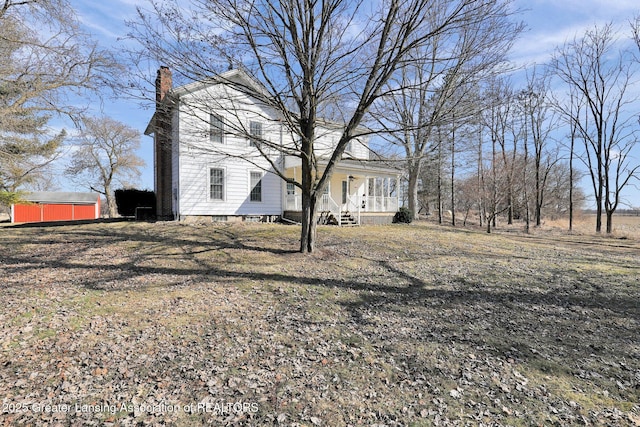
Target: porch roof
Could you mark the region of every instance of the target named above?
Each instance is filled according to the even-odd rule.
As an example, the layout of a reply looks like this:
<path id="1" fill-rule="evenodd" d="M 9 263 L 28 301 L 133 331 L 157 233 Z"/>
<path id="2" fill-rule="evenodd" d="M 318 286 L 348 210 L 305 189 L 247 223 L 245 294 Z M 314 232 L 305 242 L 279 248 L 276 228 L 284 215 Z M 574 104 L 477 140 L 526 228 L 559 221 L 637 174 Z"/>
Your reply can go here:
<path id="1" fill-rule="evenodd" d="M 354 159 L 341 159 L 336 165 L 336 171 L 340 172 L 349 173 L 353 172 L 361 174 L 366 173 L 373 175 L 378 175 L 397 176 L 402 174 L 401 169 L 391 166 L 385 161 Z M 300 159 L 293 157 L 285 159 L 285 168 L 299 167 L 301 164 Z M 329 161 L 329 159 L 322 158 L 317 160 L 320 167 L 326 167 Z"/>

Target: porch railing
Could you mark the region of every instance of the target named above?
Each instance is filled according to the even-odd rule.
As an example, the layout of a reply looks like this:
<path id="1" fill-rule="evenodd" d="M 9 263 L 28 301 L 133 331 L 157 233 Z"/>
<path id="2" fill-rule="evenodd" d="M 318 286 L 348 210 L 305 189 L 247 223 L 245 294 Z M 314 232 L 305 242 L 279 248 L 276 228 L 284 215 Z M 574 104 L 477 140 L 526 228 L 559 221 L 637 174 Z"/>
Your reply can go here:
<path id="1" fill-rule="evenodd" d="M 355 199 L 355 200 L 351 197 L 347 197 L 346 210 L 348 212 L 356 215 L 356 220 L 358 225 L 360 225 L 361 224 L 360 219 L 360 215 L 362 207 L 362 204 L 357 201 L 359 200 Z"/>
<path id="2" fill-rule="evenodd" d="M 301 195 L 293 194 L 286 194 L 285 210 L 294 211 L 302 211 Z"/>
<path id="3" fill-rule="evenodd" d="M 398 197 L 373 196 L 365 197 L 347 197 L 347 203 L 341 205 L 331 198 L 330 194 L 323 194 L 318 200 L 318 212 L 329 212 L 333 214 L 340 224 L 341 220 L 340 215 L 341 211 L 348 211 L 357 216 L 358 224 L 360 224 L 360 212 L 398 212 Z M 287 194 L 285 201 L 285 210 L 296 211 L 302 210 L 302 198 L 300 194 Z"/>
<path id="4" fill-rule="evenodd" d="M 398 197 L 370 196 L 366 198 L 366 202 L 364 210 L 367 212 L 396 212 L 398 209 Z"/>
<path id="5" fill-rule="evenodd" d="M 319 201 L 318 211 L 323 212 L 328 212 L 335 213 L 339 214 L 341 209 L 339 205 L 327 194 L 323 194 Z"/>
<path id="6" fill-rule="evenodd" d="M 327 194 L 323 194 L 318 201 L 318 205 L 317 212 L 328 212 L 332 214 L 337 220 L 339 225 L 341 225 L 341 207 Z M 298 211 L 302 210 L 302 200 L 301 195 L 295 194 L 297 195 L 286 195 L 286 201 L 285 206 L 286 210 Z"/>
<path id="7" fill-rule="evenodd" d="M 347 210 L 354 213 L 358 212 L 397 212 L 398 208 L 398 201 L 397 197 L 371 196 L 365 198 L 351 197 L 347 198 Z M 328 194 L 324 194 L 319 200 L 318 212 L 330 212 L 338 215 L 342 209 Z M 285 210 L 299 211 L 302 210 L 301 195 L 297 194 L 295 195 L 286 195 Z"/>

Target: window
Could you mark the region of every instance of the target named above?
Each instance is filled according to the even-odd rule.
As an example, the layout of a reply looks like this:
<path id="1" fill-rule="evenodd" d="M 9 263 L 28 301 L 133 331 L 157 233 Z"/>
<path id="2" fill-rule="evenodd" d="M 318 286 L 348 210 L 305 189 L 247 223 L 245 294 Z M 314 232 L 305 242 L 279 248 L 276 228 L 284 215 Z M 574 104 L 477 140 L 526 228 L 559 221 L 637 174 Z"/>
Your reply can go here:
<path id="1" fill-rule="evenodd" d="M 375 196 L 382 197 L 380 196 L 384 196 L 383 191 L 383 178 L 379 177 L 376 177 L 375 180 Z"/>
<path id="2" fill-rule="evenodd" d="M 295 184 L 287 182 L 289 183 L 286 184 L 287 194 L 288 195 L 295 195 Z"/>
<path id="3" fill-rule="evenodd" d="M 224 143 L 224 121 L 222 116 L 217 114 L 210 114 L 210 128 L 209 132 L 210 138 L 210 142 L 215 143 Z"/>
<path id="4" fill-rule="evenodd" d="M 342 181 L 342 204 L 346 204 L 347 203 L 348 193 L 348 181 Z"/>
<path id="5" fill-rule="evenodd" d="M 353 148 L 353 141 L 349 141 L 346 145 L 345 149 L 345 153 L 352 154 Z"/>
<path id="6" fill-rule="evenodd" d="M 325 195 L 329 195 L 330 193 L 330 182 L 328 182 L 325 187 L 323 191 L 324 196 Z"/>
<path id="7" fill-rule="evenodd" d="M 249 142 L 250 146 L 256 147 L 260 147 L 260 142 L 262 138 L 262 122 L 250 121 L 249 124 L 250 141 Z"/>
<path id="8" fill-rule="evenodd" d="M 250 202 L 262 202 L 262 172 L 250 172 Z"/>
<path id="9" fill-rule="evenodd" d="M 210 168 L 210 199 L 220 201 L 224 200 L 225 179 L 224 178 L 224 169 L 216 168 Z"/>

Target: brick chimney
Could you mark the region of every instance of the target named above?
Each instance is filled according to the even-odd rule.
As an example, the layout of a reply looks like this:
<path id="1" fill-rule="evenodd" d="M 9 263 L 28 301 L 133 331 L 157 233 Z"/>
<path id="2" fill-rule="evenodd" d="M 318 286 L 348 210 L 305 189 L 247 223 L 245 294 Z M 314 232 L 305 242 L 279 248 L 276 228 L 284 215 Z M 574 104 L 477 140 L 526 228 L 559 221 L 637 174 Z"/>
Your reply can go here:
<path id="1" fill-rule="evenodd" d="M 165 66 L 161 66 L 157 72 L 157 77 L 155 82 L 156 90 L 156 102 L 159 103 L 163 101 L 166 95 L 172 88 L 172 73 L 170 69 Z"/>
<path id="2" fill-rule="evenodd" d="M 157 72 L 157 77 L 155 82 L 156 90 L 156 105 L 154 141 L 154 184 L 157 204 L 156 209 L 158 219 L 169 219 L 173 218 L 172 173 L 172 123 L 171 106 L 163 102 L 168 93 L 172 88 L 172 74 L 170 69 L 165 66 L 161 66 Z"/>

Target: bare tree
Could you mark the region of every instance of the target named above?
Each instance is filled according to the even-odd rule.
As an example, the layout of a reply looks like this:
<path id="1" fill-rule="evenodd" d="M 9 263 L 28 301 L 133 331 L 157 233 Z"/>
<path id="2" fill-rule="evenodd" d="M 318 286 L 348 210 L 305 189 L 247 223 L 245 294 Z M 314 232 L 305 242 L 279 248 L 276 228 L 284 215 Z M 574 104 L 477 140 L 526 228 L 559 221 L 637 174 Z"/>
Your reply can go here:
<path id="1" fill-rule="evenodd" d="M 528 78 L 527 87 L 520 92 L 523 103 L 522 114 L 526 115 L 525 121 L 526 125 L 524 131 L 533 145 L 533 168 L 535 175 L 534 185 L 535 199 L 535 216 L 536 226 L 540 226 L 542 221 L 542 209 L 545 203 L 545 194 L 548 176 L 555 164 L 560 160 L 558 147 L 552 142 L 552 133 L 558 128 L 558 119 L 549 92 L 549 76 L 545 74 L 537 75 L 535 68 L 533 72 Z"/>
<path id="2" fill-rule="evenodd" d="M 438 219 L 439 224 L 443 223 L 444 198 L 443 191 L 445 186 L 443 182 L 443 176 L 445 175 L 444 166 L 444 142 L 442 126 L 438 126 L 436 130 L 436 145 L 435 143 L 436 150 L 437 166 L 436 170 L 437 176 L 437 197 Z"/>
<path id="3" fill-rule="evenodd" d="M 553 68 L 556 74 L 578 95 L 579 102 L 584 102 L 584 108 L 580 115 L 576 114 L 571 120 L 584 144 L 584 152 L 580 158 L 587 168 L 592 183 L 596 205 L 596 232 L 602 232 L 602 210 L 606 212 L 606 233 L 613 232 L 613 215 L 619 205 L 622 191 L 633 178 L 637 178 L 640 165 L 631 161 L 631 151 L 638 141 L 635 115 L 624 110 L 637 100 L 628 91 L 636 70 L 636 65 L 628 51 L 618 51 L 614 30 L 610 24 L 602 27 L 596 27 L 586 32 L 582 38 L 577 38 L 558 49 L 553 61 Z M 578 113 L 578 108 L 571 112 Z"/>
<path id="4" fill-rule="evenodd" d="M 466 226 L 468 221 L 469 215 L 474 208 L 477 208 L 479 190 L 477 177 L 474 175 L 468 175 L 470 176 L 463 177 L 459 179 L 456 188 L 457 206 L 464 212 L 463 221 L 463 226 Z"/>
<path id="5" fill-rule="evenodd" d="M 99 193 L 105 196 L 109 217 L 117 216 L 117 210 L 113 190 L 115 184 L 125 187 L 130 186 L 140 175 L 140 168 L 144 166 L 144 161 L 134 153 L 140 147 L 140 134 L 137 130 L 117 121 L 107 117 L 96 117 L 83 119 L 83 126 L 78 143 L 74 148 L 71 162 L 66 171 L 69 175 L 85 185 L 91 190 Z"/>
<path id="6" fill-rule="evenodd" d="M 491 106 L 484 114 L 485 124 L 488 128 L 492 145 L 498 144 L 500 150 L 501 164 L 492 164 L 502 170 L 506 180 L 505 185 L 506 192 L 505 196 L 507 215 L 507 223 L 512 225 L 514 216 L 515 178 L 516 166 L 515 158 L 518 152 L 517 147 L 516 115 L 513 88 L 511 82 L 506 78 L 493 79 L 486 93 Z M 498 161 L 494 157 L 494 162 Z"/>
<path id="7" fill-rule="evenodd" d="M 388 96 L 380 100 L 374 109 L 374 116 L 387 132 L 387 139 L 405 152 L 408 180 L 408 207 L 418 218 L 418 183 L 425 158 L 439 149 L 433 142 L 439 140 L 435 134 L 437 129 L 457 121 L 462 122 L 472 115 L 477 104 L 470 102 L 478 82 L 495 72 L 504 60 L 513 42 L 522 30 L 522 25 L 511 20 L 513 13 L 510 8 L 510 1 L 490 1 L 482 4 L 478 13 L 482 16 L 469 21 L 465 25 L 440 34 L 411 54 L 411 60 L 404 63 L 399 73 L 389 81 Z"/>
<path id="8" fill-rule="evenodd" d="M 553 219 L 569 216 L 571 220 L 572 210 L 580 210 L 584 206 L 585 198 L 583 193 L 579 186 L 576 186 L 576 182 L 582 175 L 571 167 L 570 162 L 563 161 L 559 161 L 554 163 L 547 173 L 545 185 L 545 201 L 542 207 L 543 217 L 549 217 Z"/>
<path id="9" fill-rule="evenodd" d="M 506 159 L 508 137 L 511 124 L 513 102 L 513 93 L 510 82 L 504 78 L 494 78 L 489 81 L 482 95 L 487 105 L 481 116 L 482 126 L 487 133 L 491 147 L 491 156 L 488 164 L 489 170 L 482 164 L 482 171 L 480 175 L 482 203 L 488 233 L 491 233 L 491 226 L 496 227 L 498 215 L 503 212 L 511 210 L 513 181 L 512 177 L 513 173 L 509 172 L 510 162 Z M 480 141 L 479 151 L 482 151 L 482 141 Z M 499 163 L 498 155 L 500 155 L 503 163 Z"/>
<path id="10" fill-rule="evenodd" d="M 14 199 L 17 191 L 38 181 L 41 171 L 57 157 L 58 150 L 66 135 L 66 131 L 52 132 L 47 124 L 53 116 L 62 114 L 76 118 L 81 109 L 76 106 L 77 99 L 71 100 L 69 94 L 81 95 L 98 87 L 105 82 L 103 72 L 112 69 L 114 62 L 107 53 L 100 51 L 87 35 L 81 31 L 70 4 L 65 0 L 0 0 L 0 55 L 4 58 L 0 62 L 0 191 L 10 199 Z"/>
<path id="11" fill-rule="evenodd" d="M 386 85 L 401 67 L 412 60 L 411 55 L 438 38 L 486 19 L 487 7 L 498 0 L 392 0 L 375 4 L 359 0 L 298 1 L 286 0 L 275 2 L 264 0 L 248 2 L 233 0 L 194 0 L 187 2 L 169 0 L 162 2 L 152 1 L 152 13 L 146 13 L 140 9 L 140 19 L 132 25 L 132 36 L 141 41 L 147 54 L 176 70 L 189 80 L 205 80 L 230 65 L 244 69 L 259 85 L 241 85 L 233 81 L 226 82 L 277 114 L 296 144 L 286 147 L 264 141 L 265 147 L 278 150 L 300 159 L 302 174 L 298 179 L 285 176 L 276 168 L 271 169 L 286 181 L 299 187 L 302 193 L 302 225 L 300 247 L 301 252 L 313 251 L 316 238 L 316 212 L 319 199 L 347 145 L 367 132 L 360 125 L 373 104 L 390 90 Z M 322 118 L 340 119 L 345 125 L 323 168 L 319 167 L 315 144 Z M 506 13 L 506 7 L 493 11 Z"/>
<path id="12" fill-rule="evenodd" d="M 570 87 L 568 95 L 562 98 L 554 100 L 554 105 L 559 116 L 564 123 L 569 128 L 568 135 L 568 144 L 561 144 L 568 150 L 569 186 L 568 193 L 569 197 L 568 204 L 568 228 L 570 232 L 573 230 L 575 211 L 575 207 L 585 202 L 574 197 L 580 191 L 576 187 L 576 183 L 582 176 L 576 168 L 575 163 L 577 152 L 576 144 L 580 136 L 578 129 L 578 119 L 583 117 L 582 112 L 585 107 L 583 98 L 575 87 Z"/>

